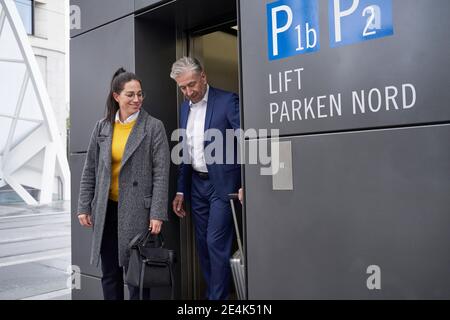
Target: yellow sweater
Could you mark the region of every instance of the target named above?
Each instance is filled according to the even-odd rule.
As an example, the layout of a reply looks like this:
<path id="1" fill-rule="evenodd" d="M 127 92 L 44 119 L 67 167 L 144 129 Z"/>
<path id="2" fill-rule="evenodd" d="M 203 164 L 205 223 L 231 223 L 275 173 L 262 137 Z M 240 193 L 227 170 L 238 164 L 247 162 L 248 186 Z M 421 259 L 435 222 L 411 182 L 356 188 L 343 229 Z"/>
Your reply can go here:
<path id="1" fill-rule="evenodd" d="M 112 141 L 111 177 L 111 181 L 109 193 L 109 199 L 117 202 L 119 198 L 119 177 L 121 166 L 122 159 L 127 141 L 132 129 L 137 121 L 133 121 L 126 124 L 123 124 L 119 122 L 114 123 L 114 127 Z"/>

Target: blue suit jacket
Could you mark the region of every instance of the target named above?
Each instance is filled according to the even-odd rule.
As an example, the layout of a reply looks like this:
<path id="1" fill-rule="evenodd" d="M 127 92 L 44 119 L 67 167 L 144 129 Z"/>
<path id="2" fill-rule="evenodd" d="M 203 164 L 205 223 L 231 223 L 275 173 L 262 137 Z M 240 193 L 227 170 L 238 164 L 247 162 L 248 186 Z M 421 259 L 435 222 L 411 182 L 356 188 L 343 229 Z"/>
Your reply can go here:
<path id="1" fill-rule="evenodd" d="M 220 197 L 228 201 L 228 193 L 236 193 L 241 186 L 241 168 L 237 161 L 237 147 L 238 149 L 237 139 L 234 139 L 232 155 L 228 149 L 228 159 L 233 158 L 232 164 L 226 164 L 227 155 L 226 144 L 226 129 L 233 129 L 235 130 L 240 128 L 239 106 L 239 99 L 236 94 L 222 90 L 214 88 L 210 86 L 209 90 L 205 122 L 205 132 L 209 129 L 217 129 L 222 133 L 223 141 L 221 145 L 223 158 L 221 164 L 217 163 L 207 164 L 210 180 L 214 186 L 216 191 Z M 182 163 L 179 168 L 178 183 L 178 192 L 183 192 L 186 196 L 190 197 L 190 191 L 192 172 L 192 167 L 190 163 Z M 190 110 L 189 101 L 185 101 L 181 106 L 180 115 L 180 123 L 179 125 L 181 129 L 186 129 Z M 205 148 L 212 142 L 209 135 L 205 134 L 205 140 L 204 144 Z"/>

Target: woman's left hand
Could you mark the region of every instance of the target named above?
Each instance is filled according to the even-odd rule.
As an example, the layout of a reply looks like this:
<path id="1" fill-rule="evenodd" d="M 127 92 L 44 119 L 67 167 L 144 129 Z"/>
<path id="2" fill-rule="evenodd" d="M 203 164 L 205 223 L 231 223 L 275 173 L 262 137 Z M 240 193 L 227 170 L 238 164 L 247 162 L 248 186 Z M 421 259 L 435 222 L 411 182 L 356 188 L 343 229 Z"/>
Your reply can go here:
<path id="1" fill-rule="evenodd" d="M 161 220 L 157 220 L 151 219 L 150 221 L 149 230 L 151 230 L 151 234 L 159 234 L 161 230 L 162 224 L 163 222 Z"/>

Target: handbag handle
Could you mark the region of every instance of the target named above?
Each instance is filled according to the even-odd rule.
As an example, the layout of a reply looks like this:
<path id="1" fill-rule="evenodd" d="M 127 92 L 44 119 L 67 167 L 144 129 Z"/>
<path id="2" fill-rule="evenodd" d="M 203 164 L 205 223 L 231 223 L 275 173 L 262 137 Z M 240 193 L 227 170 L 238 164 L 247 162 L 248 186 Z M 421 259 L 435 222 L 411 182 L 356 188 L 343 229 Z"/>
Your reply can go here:
<path id="1" fill-rule="evenodd" d="M 128 249 L 131 250 L 139 241 L 142 235 L 142 233 L 137 235 L 130 241 L 130 242 L 128 246 Z"/>
<path id="2" fill-rule="evenodd" d="M 130 250 L 136 245 L 141 244 L 145 246 L 151 237 L 156 237 L 151 234 L 150 230 L 147 230 L 135 236 L 130 242 L 128 246 L 129 251 Z M 157 236 L 156 236 L 159 241 L 160 245 L 160 247 L 164 247 L 164 239 L 161 231 Z"/>
<path id="3" fill-rule="evenodd" d="M 145 246 L 151 237 L 152 238 L 156 238 L 158 241 L 159 239 L 159 247 L 164 247 L 164 239 L 161 232 L 155 236 L 156 235 L 152 235 L 150 230 L 147 230 L 145 236 L 144 240 L 142 241 L 142 245 Z"/>

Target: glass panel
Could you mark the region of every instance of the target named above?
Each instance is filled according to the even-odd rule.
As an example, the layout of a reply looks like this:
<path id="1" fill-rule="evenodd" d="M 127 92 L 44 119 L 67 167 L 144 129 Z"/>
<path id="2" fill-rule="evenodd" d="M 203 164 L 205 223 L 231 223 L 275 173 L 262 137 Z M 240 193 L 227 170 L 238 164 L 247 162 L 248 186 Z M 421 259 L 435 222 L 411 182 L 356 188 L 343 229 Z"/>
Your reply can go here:
<path id="1" fill-rule="evenodd" d="M 28 121 L 18 120 L 11 146 L 11 148 L 13 148 L 37 128 L 41 124 L 37 123 Z"/>
<path id="2" fill-rule="evenodd" d="M 20 114 L 20 118 L 30 119 L 37 120 L 43 120 L 43 116 L 41 110 L 32 81 L 30 80 L 29 80 L 25 96 L 24 97 Z"/>
<path id="3" fill-rule="evenodd" d="M 28 35 L 33 33 L 33 2 L 30 0 L 15 0 L 16 6 L 18 10 L 20 16 L 21 16 L 23 24 Z"/>
<path id="4" fill-rule="evenodd" d="M 25 76 L 26 68 L 24 64 L 5 62 L 0 62 L 0 97 L 2 97 L 2 101 L 0 105 L 0 115 L 6 115 L 13 116 L 15 112 L 18 100 L 21 87 Z"/>
<path id="5" fill-rule="evenodd" d="M 0 35 L 0 59 L 4 58 L 5 59 L 12 59 L 23 60 L 21 52 L 19 48 L 18 42 L 15 37 L 10 25 L 8 19 L 5 20 L 2 32 Z"/>
<path id="6" fill-rule="evenodd" d="M 0 154 L 3 154 L 4 149 L 6 145 L 6 144 L 9 134 L 10 126 L 11 128 L 12 119 L 6 118 L 0 116 Z"/>

